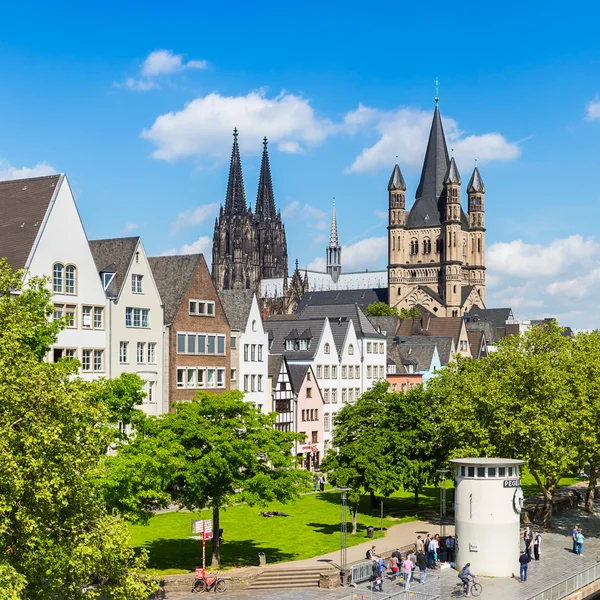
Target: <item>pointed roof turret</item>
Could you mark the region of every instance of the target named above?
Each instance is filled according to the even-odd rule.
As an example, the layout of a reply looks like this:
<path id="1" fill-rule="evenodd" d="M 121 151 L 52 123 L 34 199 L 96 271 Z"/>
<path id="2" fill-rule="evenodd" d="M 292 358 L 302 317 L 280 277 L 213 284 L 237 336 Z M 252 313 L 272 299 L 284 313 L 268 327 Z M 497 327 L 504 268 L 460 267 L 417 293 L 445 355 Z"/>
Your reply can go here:
<path id="1" fill-rule="evenodd" d="M 276 218 L 276 214 L 273 188 L 270 169 L 270 165 L 267 147 L 268 142 L 266 137 L 263 138 L 263 152 L 256 206 L 255 214 L 258 220 L 267 220 Z"/>
<path id="2" fill-rule="evenodd" d="M 467 188 L 467 193 L 475 193 L 473 192 L 485 193 L 485 187 L 477 166 L 475 166 L 473 173 L 469 181 Z"/>
<path id="3" fill-rule="evenodd" d="M 394 168 L 388 184 L 388 191 L 395 191 L 397 190 L 406 191 L 406 185 L 400 169 L 397 163 Z"/>
<path id="4" fill-rule="evenodd" d="M 449 157 L 439 109 L 436 99 L 435 109 L 420 180 L 415 196 L 416 200 L 409 214 L 407 221 L 408 227 L 427 227 L 440 225 L 443 220 L 439 214 L 444 211 L 439 201 L 443 191 L 445 177 L 448 172 L 449 164 Z"/>
<path id="5" fill-rule="evenodd" d="M 247 211 L 247 206 L 245 196 L 241 163 L 238 141 L 238 131 L 235 127 L 233 134 L 234 139 L 231 158 L 229 175 L 225 205 L 225 213 L 229 215 L 245 215 Z"/>
<path id="6" fill-rule="evenodd" d="M 329 246 L 335 248 L 339 247 L 339 243 L 337 227 L 336 214 L 335 199 L 333 205 L 332 218 L 330 236 L 330 242 Z"/>
<path id="7" fill-rule="evenodd" d="M 450 163 L 446 177 L 444 181 L 445 184 L 456 184 L 461 185 L 461 180 L 460 175 L 458 170 L 456 164 L 454 157 L 452 157 Z"/>

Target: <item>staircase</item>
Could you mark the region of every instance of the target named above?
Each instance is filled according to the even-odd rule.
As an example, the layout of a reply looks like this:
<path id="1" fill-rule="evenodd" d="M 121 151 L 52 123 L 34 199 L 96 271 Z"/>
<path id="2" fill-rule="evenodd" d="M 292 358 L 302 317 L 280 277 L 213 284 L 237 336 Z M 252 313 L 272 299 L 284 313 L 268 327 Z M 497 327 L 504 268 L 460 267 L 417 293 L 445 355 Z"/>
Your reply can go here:
<path id="1" fill-rule="evenodd" d="M 320 587 L 320 582 L 321 574 L 337 574 L 339 578 L 339 571 L 335 569 L 315 567 L 308 567 L 304 568 L 274 569 L 267 569 L 251 582 L 250 589 L 295 589 Z"/>

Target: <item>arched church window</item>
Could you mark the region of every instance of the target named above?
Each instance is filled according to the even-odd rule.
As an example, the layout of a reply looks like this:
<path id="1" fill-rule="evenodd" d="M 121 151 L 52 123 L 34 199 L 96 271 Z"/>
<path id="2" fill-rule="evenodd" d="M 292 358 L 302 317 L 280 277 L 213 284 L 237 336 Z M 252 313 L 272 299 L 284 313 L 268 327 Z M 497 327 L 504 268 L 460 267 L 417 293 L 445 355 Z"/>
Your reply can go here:
<path id="1" fill-rule="evenodd" d="M 395 221 L 395 211 L 391 211 L 391 223 L 394 223 Z"/>
<path id="2" fill-rule="evenodd" d="M 423 241 L 423 253 L 426 254 L 430 254 L 431 252 L 431 241 L 429 238 L 425 238 Z"/>
<path id="3" fill-rule="evenodd" d="M 442 246 L 441 241 L 439 237 L 437 237 L 436 240 L 436 253 L 440 254 Z"/>
<path id="4" fill-rule="evenodd" d="M 395 238 L 396 237 L 392 236 L 392 250 L 395 250 Z"/>
<path id="5" fill-rule="evenodd" d="M 477 249 L 478 253 L 481 253 L 481 238 L 478 238 L 477 241 Z"/>
<path id="6" fill-rule="evenodd" d="M 456 232 L 454 232 L 453 235 L 453 246 L 456 247 Z"/>
<path id="7" fill-rule="evenodd" d="M 398 287 L 397 290 L 397 294 L 399 298 L 401 295 L 401 287 Z"/>

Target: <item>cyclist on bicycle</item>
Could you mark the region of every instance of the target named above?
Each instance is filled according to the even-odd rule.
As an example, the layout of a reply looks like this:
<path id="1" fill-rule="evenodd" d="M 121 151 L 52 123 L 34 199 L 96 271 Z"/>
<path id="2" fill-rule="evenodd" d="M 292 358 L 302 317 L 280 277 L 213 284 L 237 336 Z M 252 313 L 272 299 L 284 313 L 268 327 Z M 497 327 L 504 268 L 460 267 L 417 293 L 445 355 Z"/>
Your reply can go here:
<path id="1" fill-rule="evenodd" d="M 472 581 L 474 577 L 473 573 L 469 569 L 471 563 L 467 563 L 462 569 L 459 573 L 458 577 L 460 578 L 463 583 L 465 591 L 465 595 L 469 597 L 471 596 L 471 589 Z"/>

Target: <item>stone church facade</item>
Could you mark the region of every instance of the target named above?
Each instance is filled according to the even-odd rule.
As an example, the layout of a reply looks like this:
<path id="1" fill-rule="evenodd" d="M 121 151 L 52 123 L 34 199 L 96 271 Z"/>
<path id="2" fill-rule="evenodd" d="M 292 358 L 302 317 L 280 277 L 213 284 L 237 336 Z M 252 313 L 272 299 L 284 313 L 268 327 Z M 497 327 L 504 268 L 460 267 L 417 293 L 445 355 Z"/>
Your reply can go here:
<path id="1" fill-rule="evenodd" d="M 395 166 L 388 184 L 389 218 L 388 231 L 388 296 L 390 306 L 402 309 L 420 305 L 438 316 L 460 316 L 475 306 L 485 309 L 485 234 L 484 207 L 485 187 L 477 166 L 474 170 L 467 186 L 468 214 L 464 213 L 461 204 L 461 179 L 455 160 L 449 156 L 437 99 L 422 171 L 413 206 L 407 212 L 405 199 L 406 187 L 399 165 Z"/>
<path id="2" fill-rule="evenodd" d="M 254 212 L 248 207 L 246 200 L 238 141 L 238 133 L 235 129 L 225 205 L 221 206 L 219 216 L 215 222 L 213 244 L 212 277 L 217 290 L 236 289 L 250 289 L 259 294 L 261 279 L 286 276 L 288 267 L 287 243 L 285 231 L 280 212 L 276 211 L 266 137 L 263 142 L 263 151 L 257 198 Z"/>

